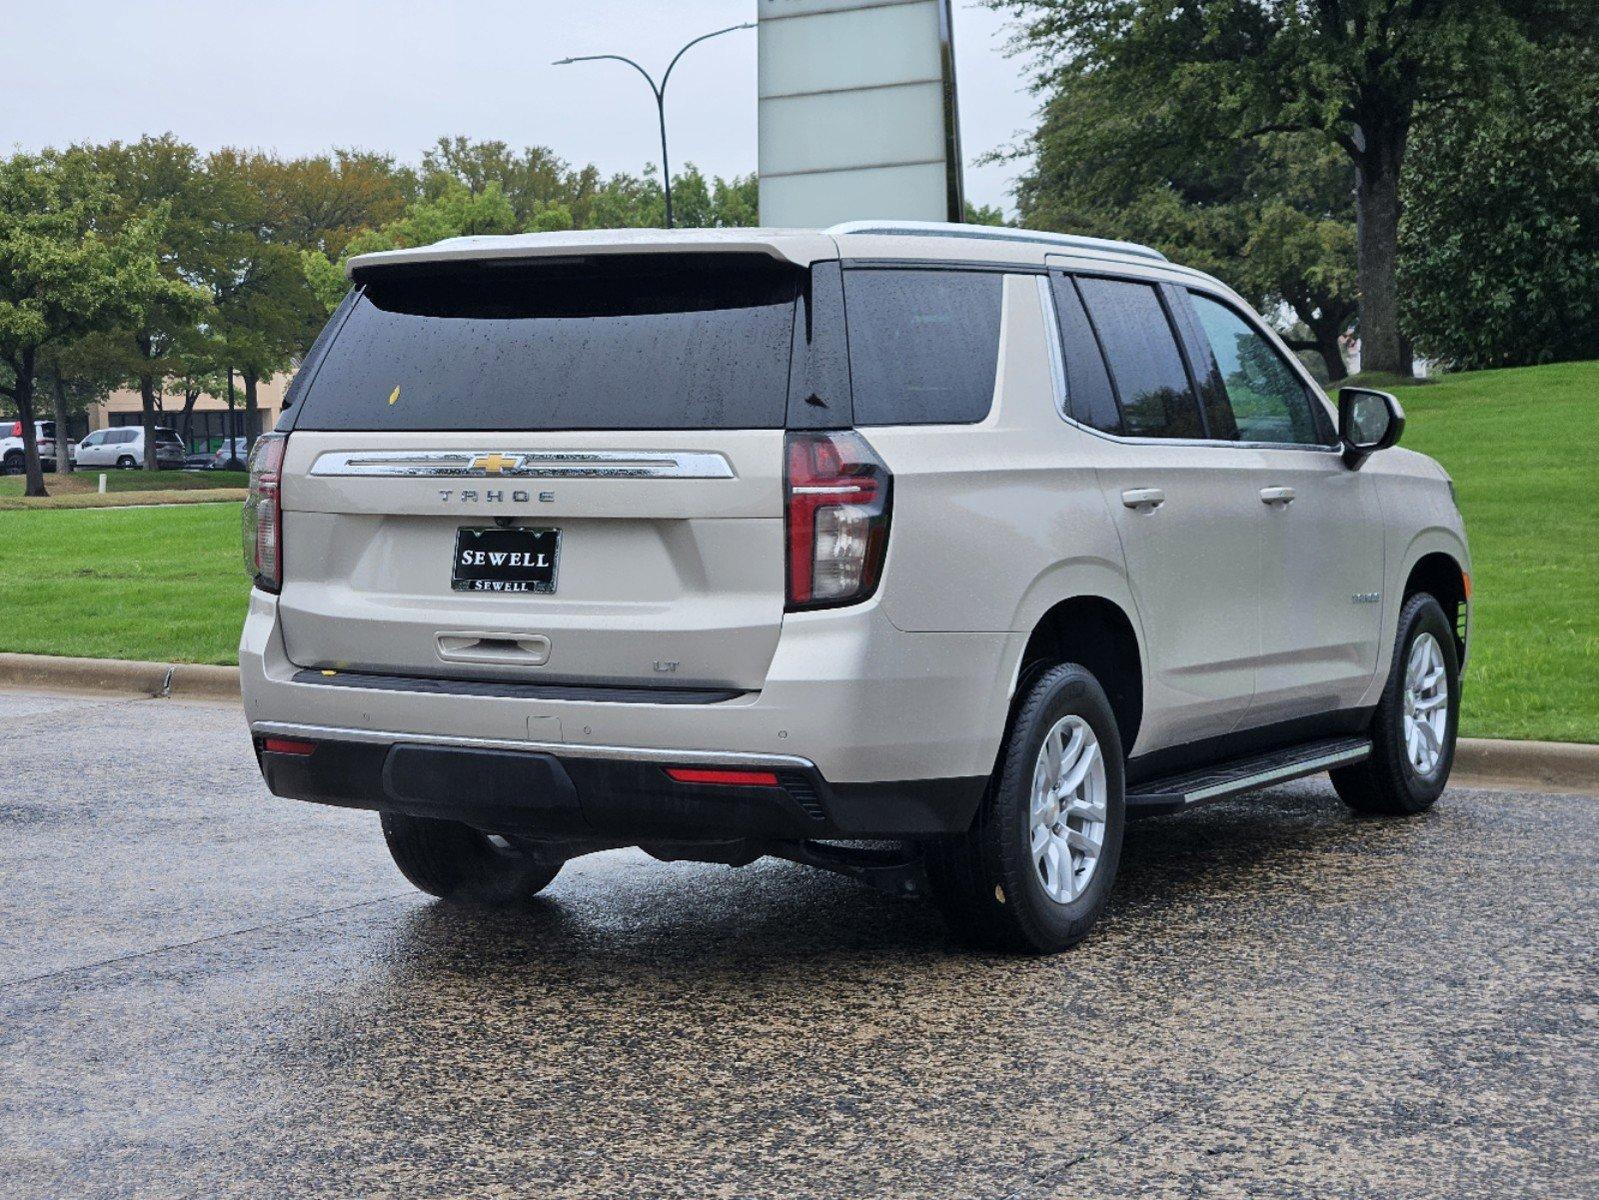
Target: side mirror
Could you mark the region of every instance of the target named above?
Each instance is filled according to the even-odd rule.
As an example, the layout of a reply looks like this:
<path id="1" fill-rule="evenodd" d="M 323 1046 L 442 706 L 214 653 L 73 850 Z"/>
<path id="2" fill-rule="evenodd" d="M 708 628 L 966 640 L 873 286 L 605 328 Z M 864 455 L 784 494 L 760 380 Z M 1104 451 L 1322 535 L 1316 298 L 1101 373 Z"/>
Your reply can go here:
<path id="1" fill-rule="evenodd" d="M 1343 446 L 1344 461 L 1352 469 L 1358 469 L 1371 454 L 1397 444 L 1405 425 L 1405 414 L 1397 399 L 1390 393 L 1359 387 L 1344 387 L 1338 392 L 1339 436 Z"/>

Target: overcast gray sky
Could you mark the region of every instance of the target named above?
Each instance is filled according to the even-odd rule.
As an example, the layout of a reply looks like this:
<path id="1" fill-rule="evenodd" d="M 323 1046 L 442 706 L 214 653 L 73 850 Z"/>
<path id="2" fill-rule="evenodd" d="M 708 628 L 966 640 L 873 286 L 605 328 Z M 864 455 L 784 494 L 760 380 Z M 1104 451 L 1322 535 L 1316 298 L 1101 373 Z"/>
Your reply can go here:
<path id="1" fill-rule="evenodd" d="M 594 52 L 626 53 L 658 71 L 687 37 L 755 17 L 755 0 L 456 0 L 58 0 L 9 3 L 0 44 L 0 146 L 30 150 L 77 141 L 125 140 L 169 130 L 204 149 L 233 144 L 297 155 L 337 146 L 379 149 L 413 162 L 437 136 L 455 134 L 548 146 L 573 163 L 593 161 L 605 171 L 636 171 L 658 154 L 652 104 L 645 83 L 620 63 L 551 67 L 553 58 Z M 694 161 L 710 174 L 729 175 L 753 170 L 756 162 L 755 37 L 752 31 L 729 35 L 692 50 L 675 72 L 668 98 L 673 162 Z M 1004 20 L 969 0 L 956 0 L 956 39 L 969 198 L 1009 208 L 1013 165 L 973 167 L 970 160 L 1011 140 L 1030 125 L 1034 106 L 1016 61 L 1003 57 Z"/>

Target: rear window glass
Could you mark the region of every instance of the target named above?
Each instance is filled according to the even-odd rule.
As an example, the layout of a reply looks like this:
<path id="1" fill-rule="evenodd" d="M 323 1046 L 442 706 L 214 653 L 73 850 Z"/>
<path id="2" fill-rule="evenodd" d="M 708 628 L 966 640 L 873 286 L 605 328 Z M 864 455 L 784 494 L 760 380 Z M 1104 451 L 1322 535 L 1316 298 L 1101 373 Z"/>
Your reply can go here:
<path id="1" fill-rule="evenodd" d="M 157 429 L 155 432 L 156 441 L 160 443 L 166 443 L 182 445 L 182 440 L 175 431 L 168 429 Z"/>
<path id="2" fill-rule="evenodd" d="M 976 423 L 989 415 L 995 388 L 1003 282 L 999 273 L 967 271 L 859 269 L 846 272 L 846 306 L 855 420 L 858 425 Z"/>
<path id="3" fill-rule="evenodd" d="M 476 263 L 410 274 L 376 273 L 364 285 L 311 381 L 296 427 L 325 430 L 500 430 L 780 428 L 784 424 L 798 272 L 763 255 L 632 257 L 511 265 Z"/>
<path id="4" fill-rule="evenodd" d="M 1079 277 L 1078 286 L 1107 362 L 1121 407 L 1124 433 L 1131 437 L 1205 438 L 1197 403 L 1169 320 L 1153 285 L 1093 277 Z"/>

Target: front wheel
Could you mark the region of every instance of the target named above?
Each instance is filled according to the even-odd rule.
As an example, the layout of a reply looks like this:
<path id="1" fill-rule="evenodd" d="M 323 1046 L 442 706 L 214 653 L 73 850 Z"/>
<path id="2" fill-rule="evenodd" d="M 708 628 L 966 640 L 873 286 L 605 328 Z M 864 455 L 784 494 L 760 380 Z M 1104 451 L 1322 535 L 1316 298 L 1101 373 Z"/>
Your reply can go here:
<path id="1" fill-rule="evenodd" d="M 420 890 L 442 899 L 499 907 L 515 905 L 530 899 L 553 881 L 561 867 L 539 865 L 517 851 L 501 845 L 487 835 L 463 823 L 382 812 L 382 831 L 394 862 L 406 879 Z"/>
<path id="2" fill-rule="evenodd" d="M 1422 592 L 1407 599 L 1400 615 L 1392 668 L 1371 723 L 1372 753 L 1365 762 L 1329 772 L 1337 794 L 1355 811 L 1386 815 L 1415 815 L 1431 807 L 1445 789 L 1455 752 L 1460 696 L 1459 667 L 1453 629 L 1435 597 Z"/>
<path id="3" fill-rule="evenodd" d="M 1101 915 L 1116 874 L 1125 824 L 1124 767 L 1118 727 L 1102 686 L 1086 668 L 1068 663 L 1045 670 L 1027 688 L 1016 707 L 998 765 L 973 829 L 958 839 L 931 847 L 927 861 L 935 898 L 957 932 L 984 948 L 1048 954 L 1066 949 L 1086 936 Z"/>

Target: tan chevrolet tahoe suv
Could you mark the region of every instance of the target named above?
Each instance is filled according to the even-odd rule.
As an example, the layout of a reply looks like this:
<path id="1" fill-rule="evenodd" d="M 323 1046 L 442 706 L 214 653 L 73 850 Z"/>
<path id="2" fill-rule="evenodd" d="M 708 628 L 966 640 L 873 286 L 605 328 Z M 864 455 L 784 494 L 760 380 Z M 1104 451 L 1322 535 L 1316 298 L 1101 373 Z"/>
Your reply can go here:
<path id="1" fill-rule="evenodd" d="M 1438 799 L 1451 767 L 1469 620 L 1469 560 L 1450 480 L 1433 460 L 1393 446 L 1404 418 L 1392 396 L 1345 388 L 1335 409 L 1270 329 L 1225 285 L 1139 246 L 1025 231 L 883 222 L 812 231 L 634 231 L 472 238 L 353 259 L 353 289 L 298 371 L 281 424 L 253 450 L 245 542 L 254 588 L 241 645 L 244 703 L 263 774 L 276 795 L 378 811 L 395 862 L 416 886 L 440 896 L 509 903 L 548 885 L 568 858 L 633 845 L 657 857 L 743 864 L 769 854 L 851 875 L 897 895 L 931 894 L 961 933 L 985 945 L 1051 952 L 1082 938 L 1106 904 L 1127 822 L 1324 770 L 1358 811 L 1417 814 Z"/>

